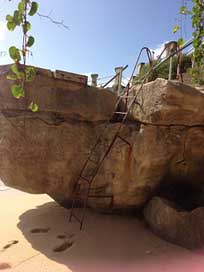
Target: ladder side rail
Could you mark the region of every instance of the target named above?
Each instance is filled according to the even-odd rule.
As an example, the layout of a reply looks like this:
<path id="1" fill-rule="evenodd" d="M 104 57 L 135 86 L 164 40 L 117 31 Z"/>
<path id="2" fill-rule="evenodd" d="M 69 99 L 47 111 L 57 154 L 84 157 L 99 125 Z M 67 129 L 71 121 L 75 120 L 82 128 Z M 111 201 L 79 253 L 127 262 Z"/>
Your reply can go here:
<path id="1" fill-rule="evenodd" d="M 94 145 L 91 150 L 90 155 L 89 153 L 88 157 L 83 165 L 79 175 L 81 175 L 86 167 L 97 146 L 100 142 L 101 138 L 104 136 L 105 132 L 108 127 L 109 123 L 110 125 L 110 120 L 112 119 L 115 114 L 116 110 L 119 105 L 119 104 L 122 100 L 122 97 L 119 97 L 118 101 L 116 103 L 114 110 L 111 114 L 109 119 L 106 123 L 104 128 L 102 132 L 98 137 Z M 127 87 L 125 92 L 128 92 L 129 90 L 129 86 L 125 86 Z"/>
<path id="2" fill-rule="evenodd" d="M 116 103 L 114 110 L 115 111 L 111 113 L 110 117 L 106 123 L 105 124 L 104 128 L 98 137 L 94 145 L 91 150 L 91 151 L 82 167 L 80 172 L 79 176 L 81 176 L 92 156 L 96 148 L 100 142 L 101 138 L 104 136 L 105 132 L 108 127 L 109 123 L 110 125 L 110 120 L 112 119 L 119 104 L 122 100 L 123 99 L 119 97 L 118 101 Z"/>
<path id="3" fill-rule="evenodd" d="M 88 188 L 88 191 L 84 202 L 82 214 L 80 228 L 80 230 L 82 230 L 83 224 L 85 217 L 86 209 L 88 201 L 89 193 L 90 193 L 91 183 Z"/>
<path id="4" fill-rule="evenodd" d="M 168 56 L 166 57 L 158 63 L 158 60 L 157 62 L 144 76 L 139 79 L 136 83 L 139 81 L 143 80 L 143 79 L 148 77 L 152 71 L 156 70 L 156 69 L 161 66 L 160 65 L 164 63 L 170 59 L 172 57 L 173 57 L 184 50 L 185 49 L 192 45 L 193 43 L 193 39 L 192 39 L 188 41 L 184 44 L 184 45 L 172 53 Z M 164 49 L 162 53 L 163 55 L 164 51 Z M 160 58 L 161 60 L 161 55 L 159 56 Z"/>
<path id="5" fill-rule="evenodd" d="M 119 76 L 121 72 L 122 72 L 128 68 L 128 65 L 127 65 L 123 67 L 122 70 L 115 75 L 106 83 L 101 87 L 104 88 L 109 84 L 117 77 Z"/>

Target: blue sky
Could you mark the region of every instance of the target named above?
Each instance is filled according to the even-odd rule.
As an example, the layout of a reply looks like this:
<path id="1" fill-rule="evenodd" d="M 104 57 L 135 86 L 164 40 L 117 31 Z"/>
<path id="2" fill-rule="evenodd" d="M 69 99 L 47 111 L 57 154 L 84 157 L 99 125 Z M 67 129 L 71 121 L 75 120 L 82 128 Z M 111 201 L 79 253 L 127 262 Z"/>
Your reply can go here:
<path id="1" fill-rule="evenodd" d="M 33 56 L 28 60 L 31 64 L 53 70 L 57 69 L 81 73 L 97 73 L 102 77 L 114 74 L 114 67 L 128 64 L 130 69 L 126 71 L 127 78 L 130 73 L 140 49 L 143 46 L 147 46 L 152 49 L 160 48 L 164 42 L 177 39 L 179 37 L 179 33 L 175 35 L 172 31 L 175 21 L 178 16 L 179 9 L 182 4 L 182 0 L 38 0 L 39 4 L 39 12 L 46 15 L 50 12 L 52 17 L 57 20 L 63 19 L 65 23 L 70 27 L 70 31 L 54 25 L 45 19 L 41 19 L 37 16 L 31 20 L 32 24 L 32 29 L 29 33 L 35 36 L 36 42 L 33 48 Z M 17 4 L 19 0 L 13 0 L 12 3 L 7 0 L 0 0 L 0 50 L 8 50 L 10 45 L 19 45 L 21 39 L 20 32 L 17 33 L 5 31 L 5 15 L 12 11 Z M 184 36 L 185 39 L 190 39 L 192 32 L 189 18 L 187 18 Z M 0 64 L 4 64 L 10 62 L 9 58 L 6 56 L 0 59 Z"/>

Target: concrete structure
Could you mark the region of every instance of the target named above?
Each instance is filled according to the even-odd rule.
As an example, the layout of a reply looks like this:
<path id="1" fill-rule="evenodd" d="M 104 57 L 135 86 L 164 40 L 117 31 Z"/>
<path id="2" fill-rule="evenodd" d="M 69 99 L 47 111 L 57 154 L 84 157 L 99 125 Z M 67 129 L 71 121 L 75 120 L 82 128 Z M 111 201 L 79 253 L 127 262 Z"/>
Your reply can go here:
<path id="1" fill-rule="evenodd" d="M 122 71 L 123 67 L 121 66 L 119 67 L 115 67 L 115 73 L 119 75 L 115 78 L 115 81 L 113 87 L 115 93 L 119 96 L 121 94 L 122 86 L 121 87 L 122 79 Z"/>
<path id="2" fill-rule="evenodd" d="M 145 63 L 143 62 L 142 62 L 138 64 L 137 69 L 138 74 L 140 74 L 143 67 L 144 67 Z"/>
<path id="3" fill-rule="evenodd" d="M 177 51 L 178 45 L 177 41 L 171 41 L 165 44 L 166 54 L 168 56 L 169 56 L 173 53 Z M 171 56 L 170 60 L 169 71 L 169 75 L 168 79 L 171 80 L 172 78 L 172 60 L 173 60 Z"/>
<path id="4" fill-rule="evenodd" d="M 91 74 L 92 83 L 91 84 L 92 87 L 97 87 L 97 84 L 98 74 Z"/>

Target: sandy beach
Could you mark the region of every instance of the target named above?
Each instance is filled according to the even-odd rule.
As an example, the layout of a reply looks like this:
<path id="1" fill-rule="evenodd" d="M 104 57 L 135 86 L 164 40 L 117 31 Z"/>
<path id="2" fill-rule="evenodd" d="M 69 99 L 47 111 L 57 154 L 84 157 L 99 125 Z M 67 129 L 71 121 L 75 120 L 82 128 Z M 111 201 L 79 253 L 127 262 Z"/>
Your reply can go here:
<path id="1" fill-rule="evenodd" d="M 136 218 L 128 216 L 109 215 L 99 214 L 88 210 L 85 225 L 83 231 L 79 231 L 79 225 L 75 222 L 69 223 L 68 217 L 69 211 L 61 207 L 46 195 L 31 195 L 14 190 L 0 191 L 0 217 L 1 221 L 0 230 L 0 270 L 7 271 L 29 272 L 33 271 L 42 272 L 96 272 L 108 271 L 127 272 L 131 271 L 146 272 L 170 271 L 175 272 L 204 272 L 204 252 L 192 252 L 166 242 L 155 236 L 145 225 L 145 224 Z"/>

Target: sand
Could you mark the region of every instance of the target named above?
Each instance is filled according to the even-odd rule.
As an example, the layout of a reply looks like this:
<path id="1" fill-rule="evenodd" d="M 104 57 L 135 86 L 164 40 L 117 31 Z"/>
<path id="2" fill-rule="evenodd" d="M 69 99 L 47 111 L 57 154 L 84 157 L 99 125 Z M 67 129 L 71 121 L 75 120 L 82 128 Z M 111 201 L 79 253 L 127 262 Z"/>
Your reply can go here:
<path id="1" fill-rule="evenodd" d="M 68 217 L 69 211 L 61 207 L 46 195 L 32 195 L 12 190 L 0 192 L 0 270 L 4 271 L 33 272 L 70 272 L 106 272 L 110 271 L 117 272 L 170 272 L 199 272 L 204 271 L 204 254 L 202 251 L 196 252 L 192 252 L 164 241 L 155 236 L 145 225 L 142 221 L 130 216 L 106 215 L 99 214 L 92 211 L 88 211 L 83 231 L 79 231 L 79 226 L 77 222 L 69 223 Z"/>

